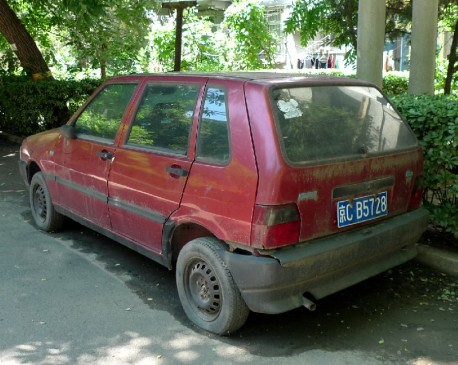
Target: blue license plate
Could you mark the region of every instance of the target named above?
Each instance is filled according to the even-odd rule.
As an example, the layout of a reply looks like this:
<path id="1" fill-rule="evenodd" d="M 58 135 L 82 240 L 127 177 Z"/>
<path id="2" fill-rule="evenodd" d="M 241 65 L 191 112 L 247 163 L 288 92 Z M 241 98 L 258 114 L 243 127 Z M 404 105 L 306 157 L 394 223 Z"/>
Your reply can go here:
<path id="1" fill-rule="evenodd" d="M 355 198 L 350 200 L 339 201 L 337 207 L 337 219 L 338 227 L 340 228 L 385 216 L 388 214 L 388 197 L 386 191 L 378 194 Z"/>

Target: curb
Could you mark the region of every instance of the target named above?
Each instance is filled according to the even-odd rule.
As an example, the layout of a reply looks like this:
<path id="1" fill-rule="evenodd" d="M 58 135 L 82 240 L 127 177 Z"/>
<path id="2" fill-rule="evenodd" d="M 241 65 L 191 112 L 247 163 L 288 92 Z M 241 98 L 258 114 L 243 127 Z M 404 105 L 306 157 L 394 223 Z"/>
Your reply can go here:
<path id="1" fill-rule="evenodd" d="M 448 250 L 440 249 L 425 245 L 417 245 L 418 253 L 416 259 L 417 261 L 427 266 L 431 267 L 449 275 L 458 277 L 458 254 L 454 252 Z"/>

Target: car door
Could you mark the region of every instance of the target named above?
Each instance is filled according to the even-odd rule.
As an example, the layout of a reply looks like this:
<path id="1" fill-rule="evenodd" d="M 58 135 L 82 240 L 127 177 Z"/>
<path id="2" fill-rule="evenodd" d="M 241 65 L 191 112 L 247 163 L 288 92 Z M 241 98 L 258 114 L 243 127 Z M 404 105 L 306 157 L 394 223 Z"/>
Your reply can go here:
<path id="1" fill-rule="evenodd" d="M 166 82 L 158 81 L 148 82 L 145 86 L 136 111 L 123 140 L 116 152 L 116 158 L 112 165 L 109 178 L 109 207 L 113 231 L 118 234 L 157 253 L 161 253 L 163 226 L 170 214 L 178 208 L 193 160 L 192 140 L 191 136 L 195 135 L 195 123 L 198 107 L 197 102 L 203 91 L 205 79 L 193 82 L 173 81 Z"/>
<path id="2" fill-rule="evenodd" d="M 67 210 L 74 219 L 82 219 L 89 223 L 107 229 L 111 229 L 107 203 L 108 195 L 108 188 L 107 183 L 109 170 L 115 154 L 116 146 L 116 140 L 126 108 L 137 86 L 137 83 L 123 83 L 121 84 L 109 84 L 103 87 L 71 124 L 75 132 L 75 138 L 61 138 L 61 148 L 56 149 L 55 159 L 56 163 L 56 179 L 58 191 L 56 204 Z"/>

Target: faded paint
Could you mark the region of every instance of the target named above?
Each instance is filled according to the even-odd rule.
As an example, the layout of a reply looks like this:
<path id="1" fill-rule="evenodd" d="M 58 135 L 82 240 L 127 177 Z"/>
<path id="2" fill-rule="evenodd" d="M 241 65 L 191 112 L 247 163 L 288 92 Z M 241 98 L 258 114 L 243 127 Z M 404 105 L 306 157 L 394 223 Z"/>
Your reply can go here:
<path id="1" fill-rule="evenodd" d="M 299 202 L 306 200 L 318 200 L 318 191 L 315 190 L 315 191 L 306 192 L 302 193 L 299 194 L 298 201 Z"/>

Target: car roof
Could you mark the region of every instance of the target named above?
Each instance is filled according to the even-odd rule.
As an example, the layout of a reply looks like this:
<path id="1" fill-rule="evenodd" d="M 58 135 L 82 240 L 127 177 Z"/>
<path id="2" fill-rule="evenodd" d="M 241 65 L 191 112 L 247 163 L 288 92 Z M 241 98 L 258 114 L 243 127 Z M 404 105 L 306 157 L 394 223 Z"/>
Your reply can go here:
<path id="1" fill-rule="evenodd" d="M 278 84 L 301 83 L 309 85 L 355 85 L 374 86 L 366 81 L 354 78 L 345 77 L 320 74 L 307 74 L 298 72 L 268 71 L 241 71 L 225 72 L 177 72 L 159 73 L 118 76 L 108 79 L 111 81 L 125 81 L 131 78 L 139 79 L 151 77 L 158 78 L 164 77 L 169 79 L 174 77 L 181 78 L 186 77 L 212 79 L 219 79 L 247 81 L 256 83 L 267 84 Z"/>

